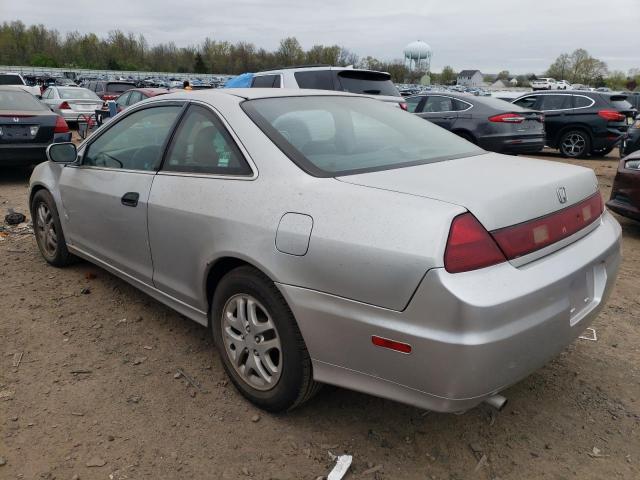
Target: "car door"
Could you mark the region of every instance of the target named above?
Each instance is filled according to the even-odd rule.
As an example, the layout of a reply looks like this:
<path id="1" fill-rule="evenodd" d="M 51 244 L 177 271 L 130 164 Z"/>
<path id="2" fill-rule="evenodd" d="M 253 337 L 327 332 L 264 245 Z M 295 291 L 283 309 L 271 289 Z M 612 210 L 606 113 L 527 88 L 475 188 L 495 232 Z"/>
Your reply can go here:
<path id="1" fill-rule="evenodd" d="M 547 137 L 552 145 L 554 144 L 560 132 L 571 120 L 567 116 L 567 112 L 571 109 L 572 103 L 572 96 L 568 94 L 546 94 L 541 96 L 540 100 L 535 109 L 545 112 L 545 129 Z"/>
<path id="2" fill-rule="evenodd" d="M 152 284 L 152 265 L 147 232 L 147 202 L 155 174 L 159 166 L 170 135 L 184 106 L 184 102 L 160 102 L 137 109 L 113 121 L 79 152 L 80 164 L 64 168 L 59 181 L 59 188 L 68 224 L 65 234 L 70 245 L 85 254 L 147 284 Z"/>
<path id="3" fill-rule="evenodd" d="M 448 130 L 452 129 L 454 123 L 457 118 L 457 113 L 454 106 L 454 98 L 443 95 L 427 95 L 424 102 L 421 106 L 421 111 L 417 115 Z"/>
<path id="4" fill-rule="evenodd" d="M 207 310 L 207 299 L 203 297 L 203 282 L 207 266 L 229 241 L 252 241 L 243 237 L 241 232 L 244 227 L 228 211 L 254 195 L 252 185 L 255 174 L 236 139 L 220 117 L 207 106 L 192 104 L 188 109 L 169 146 L 164 162 L 154 181 L 149 200 L 148 216 L 150 245 L 154 266 L 153 282 L 156 288 L 203 313 Z M 229 238 L 231 232 L 240 233 L 237 238 Z"/>

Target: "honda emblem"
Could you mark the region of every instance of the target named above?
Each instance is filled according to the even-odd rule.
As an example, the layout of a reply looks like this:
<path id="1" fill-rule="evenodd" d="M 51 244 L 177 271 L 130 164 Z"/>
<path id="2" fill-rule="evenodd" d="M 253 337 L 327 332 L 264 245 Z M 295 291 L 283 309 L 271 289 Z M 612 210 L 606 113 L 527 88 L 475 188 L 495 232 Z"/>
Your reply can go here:
<path id="1" fill-rule="evenodd" d="M 561 187 L 557 189 L 557 196 L 560 203 L 563 204 L 567 202 L 567 195 L 565 187 Z"/>
<path id="2" fill-rule="evenodd" d="M 13 122 L 18 123 L 19 121 L 19 117 L 13 117 Z"/>

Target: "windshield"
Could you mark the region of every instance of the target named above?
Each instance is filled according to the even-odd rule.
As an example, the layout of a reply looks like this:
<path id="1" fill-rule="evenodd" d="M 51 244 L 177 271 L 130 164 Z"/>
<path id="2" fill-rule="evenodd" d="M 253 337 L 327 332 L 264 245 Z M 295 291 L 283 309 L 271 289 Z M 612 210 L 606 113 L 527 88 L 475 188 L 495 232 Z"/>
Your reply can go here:
<path id="1" fill-rule="evenodd" d="M 481 154 L 483 150 L 434 124 L 382 102 L 373 99 L 333 96 L 311 96 L 259 99 L 243 102 L 242 107 L 249 116 L 278 147 L 301 168 L 310 174 L 319 177 L 330 177 L 410 166 Z"/>
<path id="2" fill-rule="evenodd" d="M 34 112 L 48 110 L 48 109 L 30 94 L 20 90 L 10 91 L 6 90 L 0 90 L 0 110 L 19 111 Z"/>
<path id="3" fill-rule="evenodd" d="M 401 96 L 395 85 L 391 81 L 389 75 L 381 72 L 376 72 L 352 70 L 343 70 L 338 73 L 338 78 L 343 91 L 360 94 L 374 95 Z"/>
<path id="4" fill-rule="evenodd" d="M 18 75 L 10 74 L 0 74 L 0 85 L 24 85 L 23 81 L 21 79 Z"/>
<path id="5" fill-rule="evenodd" d="M 95 100 L 100 101 L 99 97 L 93 92 L 87 89 L 83 88 L 75 87 L 69 88 L 57 88 L 61 99 L 74 99 L 91 100 Z"/>

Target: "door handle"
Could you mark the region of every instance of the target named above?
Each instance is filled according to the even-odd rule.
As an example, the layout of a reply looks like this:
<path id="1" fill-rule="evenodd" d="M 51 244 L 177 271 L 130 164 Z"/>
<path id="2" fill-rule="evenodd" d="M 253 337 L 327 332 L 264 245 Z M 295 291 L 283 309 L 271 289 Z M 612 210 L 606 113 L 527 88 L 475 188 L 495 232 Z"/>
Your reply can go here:
<path id="1" fill-rule="evenodd" d="M 127 192 L 122 196 L 121 201 L 122 205 L 126 206 L 135 207 L 138 205 L 139 197 L 139 193 L 135 192 Z"/>
<path id="2" fill-rule="evenodd" d="M 457 117 L 455 116 L 445 116 L 442 118 L 447 119 L 454 119 Z"/>

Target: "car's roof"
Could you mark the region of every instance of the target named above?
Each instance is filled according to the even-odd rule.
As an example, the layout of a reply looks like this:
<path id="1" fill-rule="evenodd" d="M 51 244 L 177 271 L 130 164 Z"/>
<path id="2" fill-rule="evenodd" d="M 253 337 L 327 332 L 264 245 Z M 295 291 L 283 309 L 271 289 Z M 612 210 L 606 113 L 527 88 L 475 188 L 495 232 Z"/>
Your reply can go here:
<path id="1" fill-rule="evenodd" d="M 22 88 L 19 88 L 23 86 L 21 85 L 0 85 L 0 91 L 7 91 L 25 93 L 23 94 L 31 95 L 30 93 L 26 91 Z"/>
<path id="2" fill-rule="evenodd" d="M 176 91 L 163 96 L 163 99 L 172 98 L 178 98 L 182 99 L 186 97 L 190 99 L 200 100 L 205 102 L 221 95 L 226 95 L 238 97 L 249 100 L 263 98 L 286 97 L 328 96 L 341 96 L 361 98 L 364 96 L 360 95 L 343 92 L 324 90 L 300 89 L 272 88 L 223 88 L 219 89 L 207 89 L 184 91 Z"/>
<path id="3" fill-rule="evenodd" d="M 389 75 L 389 73 L 381 71 L 348 67 L 334 66 L 321 66 L 311 66 L 289 67 L 264 71 L 257 72 L 253 75 L 257 76 L 269 74 L 276 74 L 284 72 L 309 71 L 346 71 L 365 72 L 377 74 L 384 74 Z"/>
<path id="4" fill-rule="evenodd" d="M 154 88 L 148 87 L 150 88 L 146 88 L 142 87 L 144 88 L 135 88 L 128 91 L 139 91 L 143 93 L 148 96 L 153 96 L 162 95 L 178 91 L 176 90 L 172 90 L 165 88 Z"/>

